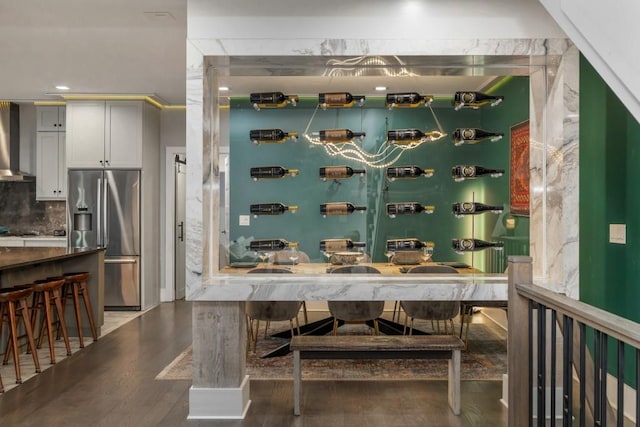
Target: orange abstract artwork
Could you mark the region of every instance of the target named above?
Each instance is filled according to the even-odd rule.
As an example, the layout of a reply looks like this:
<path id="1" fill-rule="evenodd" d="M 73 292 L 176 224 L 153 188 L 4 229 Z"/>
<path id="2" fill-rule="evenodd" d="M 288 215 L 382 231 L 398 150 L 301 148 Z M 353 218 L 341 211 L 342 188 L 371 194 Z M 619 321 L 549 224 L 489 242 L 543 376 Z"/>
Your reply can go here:
<path id="1" fill-rule="evenodd" d="M 511 151 L 510 156 L 510 209 L 512 215 L 529 216 L 530 212 L 530 172 L 529 165 L 530 139 L 529 122 L 528 120 L 511 127 L 510 142 Z"/>

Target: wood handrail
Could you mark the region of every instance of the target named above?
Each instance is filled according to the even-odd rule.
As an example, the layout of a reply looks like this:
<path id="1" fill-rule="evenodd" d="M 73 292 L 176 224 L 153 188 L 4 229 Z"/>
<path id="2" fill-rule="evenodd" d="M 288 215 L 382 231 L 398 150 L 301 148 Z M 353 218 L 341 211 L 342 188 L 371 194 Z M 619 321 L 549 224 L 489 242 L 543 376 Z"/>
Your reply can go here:
<path id="1" fill-rule="evenodd" d="M 531 300 L 542 304 L 548 308 L 567 315 L 575 320 L 595 329 L 601 331 L 610 336 L 626 343 L 636 348 L 640 348 L 640 328 L 638 323 L 577 300 L 568 297 L 539 286 L 528 284 L 516 284 L 516 288 L 519 294 Z"/>

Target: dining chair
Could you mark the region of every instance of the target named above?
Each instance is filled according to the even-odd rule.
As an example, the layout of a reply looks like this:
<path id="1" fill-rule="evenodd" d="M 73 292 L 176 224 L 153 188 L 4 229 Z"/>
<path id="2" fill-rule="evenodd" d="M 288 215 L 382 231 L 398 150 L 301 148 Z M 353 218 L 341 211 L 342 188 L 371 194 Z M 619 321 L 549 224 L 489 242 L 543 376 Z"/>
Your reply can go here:
<path id="1" fill-rule="evenodd" d="M 384 308 L 384 301 L 329 301 L 328 304 L 329 311 L 334 319 L 333 326 L 333 335 L 337 335 L 337 331 L 339 320 L 349 323 L 365 323 L 372 320 L 374 329 L 375 335 L 379 335 L 378 318 L 382 315 Z M 331 274 L 380 274 L 379 270 L 371 266 L 355 265 L 348 265 L 335 268 L 331 270 Z"/>
<path id="2" fill-rule="evenodd" d="M 453 320 L 460 311 L 460 301 L 401 301 L 400 306 L 405 312 L 405 318 L 403 332 L 406 336 L 408 319 L 410 319 L 409 336 L 413 331 L 414 319 L 430 320 L 432 322 L 432 329 L 437 330 L 440 334 L 440 321 L 444 321 L 444 328 L 445 334 L 449 333 L 447 329 L 447 321 L 451 326 L 451 333 L 455 335 Z M 453 267 L 441 265 L 425 265 L 411 268 L 408 272 L 410 274 L 458 274 L 458 271 Z M 433 327 L 434 320 L 436 323 L 437 328 Z"/>
<path id="3" fill-rule="evenodd" d="M 247 317 L 248 335 L 248 339 L 253 341 L 255 353 L 256 349 L 257 343 L 257 338 L 259 330 L 260 320 L 266 321 L 265 330 L 265 338 L 267 337 L 270 321 L 283 321 L 288 320 L 290 325 L 291 337 L 295 335 L 293 324 L 295 318 L 297 331 L 300 335 L 298 316 L 302 303 L 299 301 L 246 301 L 245 310 Z M 290 270 L 282 268 L 256 268 L 248 271 L 248 274 L 291 274 Z M 256 322 L 255 334 L 253 327 L 254 319 Z"/>
<path id="4" fill-rule="evenodd" d="M 274 265 L 289 265 L 293 263 L 290 257 L 294 252 L 296 256 L 298 256 L 296 263 L 310 263 L 310 258 L 306 252 L 297 250 L 294 251 L 287 249 L 275 252 L 274 259 Z M 302 301 L 302 306 L 304 321 L 306 325 L 308 322 L 308 315 L 306 303 L 305 301 Z"/>

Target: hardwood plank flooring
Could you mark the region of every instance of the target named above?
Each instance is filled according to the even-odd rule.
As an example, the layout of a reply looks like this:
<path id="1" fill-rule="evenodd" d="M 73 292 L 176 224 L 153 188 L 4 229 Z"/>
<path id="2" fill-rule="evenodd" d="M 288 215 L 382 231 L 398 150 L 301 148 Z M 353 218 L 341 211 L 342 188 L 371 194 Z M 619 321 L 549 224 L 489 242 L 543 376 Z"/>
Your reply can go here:
<path id="1" fill-rule="evenodd" d="M 506 426 L 507 411 L 499 402 L 502 384 L 496 381 L 462 381 L 462 413 L 458 418 L 452 414 L 447 403 L 447 381 L 303 381 L 302 414 L 299 418 L 292 415 L 293 399 L 292 380 L 252 380 L 251 385 L 252 404 L 246 419 L 221 421 L 187 420 L 189 381 L 155 380 L 156 375 L 191 343 L 191 312 L 189 302 L 163 304 L 147 312 L 89 346 L 14 389 L 0 396 L 0 426 L 173 426 L 217 426 L 221 427 L 252 426 L 333 426 Z"/>

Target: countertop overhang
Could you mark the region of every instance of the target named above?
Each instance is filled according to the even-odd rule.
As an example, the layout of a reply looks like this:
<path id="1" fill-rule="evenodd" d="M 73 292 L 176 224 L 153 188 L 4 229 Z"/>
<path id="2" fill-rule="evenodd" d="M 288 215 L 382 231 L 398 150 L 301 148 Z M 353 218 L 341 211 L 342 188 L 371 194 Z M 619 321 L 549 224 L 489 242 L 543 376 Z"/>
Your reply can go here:
<path id="1" fill-rule="evenodd" d="M 202 286 L 188 290 L 188 301 L 297 301 L 301 300 L 314 301 L 353 301 L 360 300 L 377 301 L 400 300 L 450 300 L 473 301 L 507 301 L 507 276 L 503 274 L 493 274 L 477 273 L 475 274 L 444 275 L 432 274 L 427 275 L 413 274 L 391 275 L 367 275 L 357 274 L 349 275 L 305 274 L 237 275 L 221 274 L 203 280 Z"/>
<path id="2" fill-rule="evenodd" d="M 0 250 L 0 271 L 23 267 L 41 263 L 61 260 L 95 253 L 106 250 L 103 248 L 69 248 L 47 247 L 2 247 Z"/>

